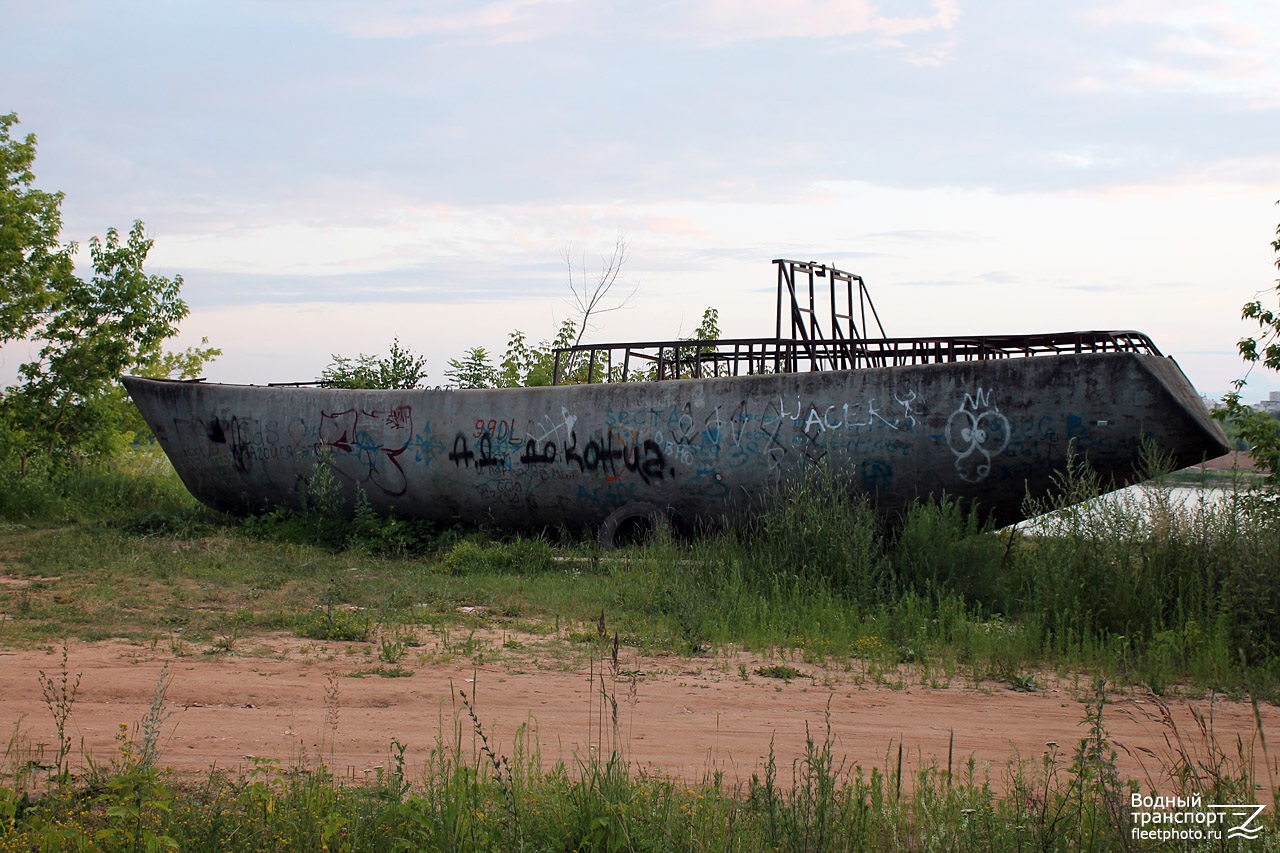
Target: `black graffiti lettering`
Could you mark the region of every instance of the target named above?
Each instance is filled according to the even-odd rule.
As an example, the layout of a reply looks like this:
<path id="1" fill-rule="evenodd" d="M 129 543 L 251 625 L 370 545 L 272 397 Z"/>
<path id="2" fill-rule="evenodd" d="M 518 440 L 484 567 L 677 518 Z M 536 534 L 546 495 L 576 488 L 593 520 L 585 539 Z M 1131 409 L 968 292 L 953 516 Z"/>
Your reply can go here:
<path id="1" fill-rule="evenodd" d="M 593 439 L 588 441 L 583 453 L 583 465 L 586 471 L 594 471 L 599 468 L 600 460 L 600 447 L 597 441 Z"/>
<path id="2" fill-rule="evenodd" d="M 463 467 L 470 467 L 472 461 L 475 457 L 475 453 L 469 449 L 466 435 L 462 432 L 458 432 L 455 438 L 452 451 L 448 455 L 448 459 Z"/>
<path id="3" fill-rule="evenodd" d="M 613 446 L 613 436 L 611 431 L 606 438 L 606 443 L 602 445 L 601 441 L 593 438 L 588 441 L 580 455 L 576 448 L 576 433 L 570 436 L 574 444 L 565 446 L 565 458 L 567 462 L 576 462 L 580 470 L 592 472 L 600 470 L 611 476 L 616 475 L 617 471 L 616 460 L 624 459 L 624 451 Z"/>
<path id="4" fill-rule="evenodd" d="M 491 467 L 500 465 L 503 460 L 493 457 L 492 452 L 492 442 L 490 433 L 485 431 L 478 441 L 479 457 L 475 463 L 477 468 Z"/>
<path id="5" fill-rule="evenodd" d="M 226 437 L 221 422 L 215 414 L 211 419 L 211 423 L 207 426 L 207 435 L 210 441 L 217 443 L 226 443 Z"/>
<path id="6" fill-rule="evenodd" d="M 546 442 L 540 453 L 537 448 L 536 440 L 530 438 L 525 445 L 525 452 L 520 458 L 520 462 L 525 465 L 548 464 L 555 462 L 557 452 L 555 442 Z"/>
<path id="7" fill-rule="evenodd" d="M 600 464 L 609 476 L 617 476 L 617 471 L 616 461 L 624 458 L 624 453 L 623 449 L 614 447 L 614 435 L 612 430 L 608 430 L 606 438 L 606 446 L 599 448 Z"/>
<path id="8" fill-rule="evenodd" d="M 580 472 L 601 472 L 610 477 L 615 477 L 624 470 L 638 476 L 646 483 L 675 475 L 673 471 L 669 472 L 665 455 L 659 442 L 650 438 L 642 442 L 632 433 L 632 441 L 617 434 L 610 428 L 603 438 L 591 438 L 579 449 L 576 431 L 570 433 L 568 440 L 558 444 L 553 441 L 544 442 L 540 450 L 536 439 L 528 439 L 524 444 L 519 460 L 522 465 L 543 465 L 555 463 L 562 452 L 566 465 L 576 465 Z M 491 459 L 488 434 L 481 437 L 477 445 L 478 457 L 467 449 L 465 437 L 460 434 L 450 458 L 456 461 L 474 459 L 476 467 L 509 464 L 507 459 Z"/>
<path id="9" fill-rule="evenodd" d="M 639 445 L 633 444 L 629 448 L 629 453 L 624 452 L 623 457 L 625 468 L 630 472 L 639 474 L 647 479 L 641 468 L 642 464 L 640 457 L 640 449 Z"/>
<path id="10" fill-rule="evenodd" d="M 246 428 L 238 422 L 238 418 L 233 417 L 229 423 L 232 441 L 229 443 L 236 469 L 242 472 L 247 472 L 250 466 L 251 458 L 248 451 L 250 445 L 246 440 Z"/>
<path id="11" fill-rule="evenodd" d="M 615 461 L 624 457 L 623 450 L 612 448 L 613 437 L 611 432 L 607 439 L 607 446 L 602 446 L 599 441 L 594 439 L 590 440 L 584 449 L 583 456 L 583 464 L 586 470 L 591 471 L 602 470 L 610 476 L 616 475 L 617 471 Z"/>
<path id="12" fill-rule="evenodd" d="M 627 452 L 623 452 L 623 458 L 626 469 L 631 472 L 639 474 L 646 484 L 655 479 L 661 480 L 664 476 L 665 456 L 658 442 L 648 439 L 642 445 L 632 444 Z M 644 458 L 640 457 L 643 448 Z"/>
<path id="13" fill-rule="evenodd" d="M 570 438 L 572 443 L 565 446 L 564 450 L 566 463 L 576 463 L 579 467 L 580 471 L 585 470 L 585 463 L 582 455 L 579 454 L 576 449 L 577 445 L 576 431 L 571 433 Z"/>
<path id="14" fill-rule="evenodd" d="M 525 465 L 538 464 L 544 464 L 548 461 L 537 451 L 537 444 L 535 439 L 529 439 L 525 445 L 525 451 L 520 458 L 520 462 Z"/>
<path id="15" fill-rule="evenodd" d="M 664 475 L 663 469 L 665 465 L 665 456 L 660 446 L 656 441 L 649 439 L 644 442 L 645 459 L 641 466 L 641 473 L 647 483 L 652 479 L 662 479 Z"/>

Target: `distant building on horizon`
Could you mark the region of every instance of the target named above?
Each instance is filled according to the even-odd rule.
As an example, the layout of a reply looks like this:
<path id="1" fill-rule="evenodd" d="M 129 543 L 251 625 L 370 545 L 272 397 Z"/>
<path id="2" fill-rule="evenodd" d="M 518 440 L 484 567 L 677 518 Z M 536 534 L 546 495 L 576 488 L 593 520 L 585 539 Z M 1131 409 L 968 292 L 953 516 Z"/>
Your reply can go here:
<path id="1" fill-rule="evenodd" d="M 1272 415 L 1280 414 L 1280 391 L 1271 391 L 1267 399 L 1259 402 L 1254 408 Z"/>

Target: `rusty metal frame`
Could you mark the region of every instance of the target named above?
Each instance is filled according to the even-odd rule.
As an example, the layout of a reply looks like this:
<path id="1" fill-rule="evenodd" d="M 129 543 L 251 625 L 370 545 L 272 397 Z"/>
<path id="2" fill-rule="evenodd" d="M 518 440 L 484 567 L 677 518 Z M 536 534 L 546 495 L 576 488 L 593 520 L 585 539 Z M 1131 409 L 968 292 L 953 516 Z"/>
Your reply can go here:
<path id="1" fill-rule="evenodd" d="M 1134 331 L 1085 331 L 1022 335 L 923 337 L 888 338 L 862 277 L 820 263 L 774 259 L 778 272 L 775 337 L 588 344 L 554 349 L 553 384 L 640 381 L 857 369 L 1048 355 L 1111 352 L 1161 354 L 1147 335 Z M 573 376 L 564 376 L 566 364 L 574 366 Z M 818 280 L 826 279 L 825 289 Z"/>
<path id="2" fill-rule="evenodd" d="M 1129 331 L 1079 331 L 1041 334 L 860 339 L 811 339 L 749 338 L 694 341 L 684 340 L 589 344 L 555 350 L 554 384 L 660 380 L 902 366 L 1085 353 L 1128 352 L 1161 356 L 1161 352 L 1144 333 Z M 570 353 L 580 366 L 585 353 L 585 375 L 580 367 L 575 377 L 562 376 L 563 358 Z"/>
<path id="3" fill-rule="evenodd" d="M 854 341 L 887 336 L 862 277 L 824 264 L 776 258 L 773 262 L 777 267 L 777 301 L 775 334 L 777 338 L 800 342 L 813 370 L 852 369 Z M 868 309 L 879 335 L 872 334 L 868 326 Z M 854 287 L 856 283 L 858 312 L 854 314 Z M 817 279 L 826 279 L 826 288 L 821 287 Z M 829 321 L 828 330 L 823 329 L 823 320 Z"/>

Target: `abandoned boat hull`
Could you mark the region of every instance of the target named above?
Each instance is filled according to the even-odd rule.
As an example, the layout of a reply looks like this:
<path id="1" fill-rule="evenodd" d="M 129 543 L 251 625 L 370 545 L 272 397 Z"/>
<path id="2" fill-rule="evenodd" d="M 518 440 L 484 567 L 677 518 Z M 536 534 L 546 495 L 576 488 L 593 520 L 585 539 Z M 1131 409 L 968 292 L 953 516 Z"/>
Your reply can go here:
<path id="1" fill-rule="evenodd" d="M 697 524 L 756 510 L 770 490 L 822 468 L 843 474 L 887 513 L 931 494 L 975 499 L 1001 523 L 1020 519 L 1025 496 L 1047 493 L 1071 446 L 1105 477 L 1132 481 L 1145 437 L 1182 467 L 1226 452 L 1223 435 L 1174 361 L 1149 354 L 1104 353 L 808 373 L 514 389 L 383 391 L 225 385 L 125 377 L 124 383 L 186 486 L 198 500 L 222 511 L 240 512 L 303 506 L 318 464 L 328 466 L 350 507 L 362 494 L 374 508 L 405 518 L 489 523 L 513 527 L 593 528 L 624 506 L 650 504 L 664 509 L 677 523 Z"/>

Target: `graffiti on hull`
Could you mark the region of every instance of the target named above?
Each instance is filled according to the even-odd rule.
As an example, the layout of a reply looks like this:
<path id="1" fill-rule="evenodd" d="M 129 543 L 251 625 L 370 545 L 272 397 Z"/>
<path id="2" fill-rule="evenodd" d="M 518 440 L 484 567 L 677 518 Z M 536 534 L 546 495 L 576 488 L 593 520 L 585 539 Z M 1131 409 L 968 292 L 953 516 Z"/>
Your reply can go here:
<path id="1" fill-rule="evenodd" d="M 390 496 L 403 495 L 407 490 L 408 482 L 399 457 L 405 452 L 413 435 L 413 420 L 412 407 L 405 405 L 386 411 L 366 411 L 353 408 L 333 413 L 321 412 L 320 429 L 320 446 L 333 470 L 362 486 L 371 486 Z"/>
<path id="2" fill-rule="evenodd" d="M 820 466 L 835 465 L 872 493 L 888 493 L 938 465 L 959 483 L 973 485 L 1028 476 L 1047 454 L 1061 454 L 1063 444 L 1081 432 L 1078 416 L 1057 414 L 1012 420 L 1003 413 L 998 388 L 961 386 L 947 405 L 931 407 L 921 388 L 900 387 L 842 395 L 763 395 L 698 406 L 683 400 L 662 405 L 581 409 L 556 403 L 532 414 L 525 408 L 471 411 L 462 419 L 451 405 L 438 406 L 427 419 L 409 405 L 325 409 L 276 422 L 225 413 L 175 424 L 175 434 L 199 434 L 200 441 L 185 443 L 184 454 L 237 470 L 241 476 L 277 482 L 320 461 L 374 498 L 395 498 L 451 482 L 451 499 L 473 508 L 504 508 L 560 518 L 572 506 L 610 511 L 621 501 L 662 501 L 695 498 L 706 503 L 754 493 L 761 485 Z"/>
<path id="3" fill-rule="evenodd" d="M 962 480 L 972 483 L 982 482 L 990 475 L 992 459 L 1004 450 L 1010 439 L 1009 421 L 991 401 L 991 391 L 978 388 L 973 395 L 965 393 L 962 402 L 950 415 L 945 430 L 946 441 L 955 457 L 955 468 Z"/>

